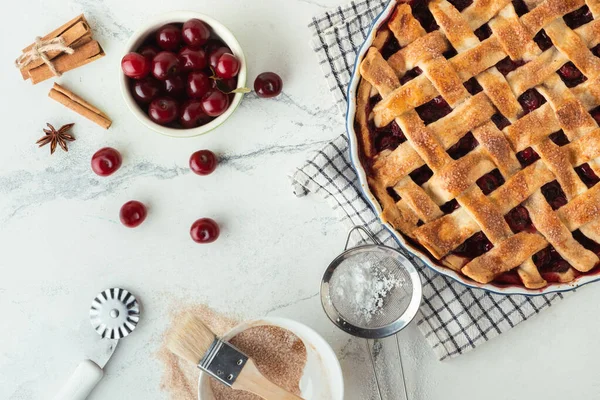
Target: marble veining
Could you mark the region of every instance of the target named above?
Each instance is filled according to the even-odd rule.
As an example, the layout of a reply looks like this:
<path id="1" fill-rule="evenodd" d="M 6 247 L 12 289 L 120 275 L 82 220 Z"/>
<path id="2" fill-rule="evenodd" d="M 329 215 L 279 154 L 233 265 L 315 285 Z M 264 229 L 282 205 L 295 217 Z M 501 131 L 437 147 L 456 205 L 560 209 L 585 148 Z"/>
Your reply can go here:
<path id="1" fill-rule="evenodd" d="M 172 310 L 184 304 L 205 304 L 240 319 L 280 315 L 303 322 L 318 331 L 336 350 L 345 375 L 347 400 L 378 399 L 365 341 L 343 334 L 324 316 L 318 292 L 323 270 L 342 250 L 348 227 L 339 220 L 326 202 L 314 196 L 295 198 L 288 176 L 313 152 L 345 130 L 309 42 L 308 22 L 325 9 L 344 5 L 342 0 L 143 0 L 24 0 L 6 3 L 0 31 L 2 54 L 0 87 L 4 137 L 0 158 L 0 400 L 50 399 L 97 339 L 87 319 L 89 303 L 100 290 L 121 285 L 136 294 L 144 310 L 138 329 L 120 345 L 90 399 L 168 400 L 168 396 L 159 386 L 163 367 L 155 356 Z M 248 56 L 249 86 L 259 72 L 272 71 L 282 74 L 285 90 L 279 98 L 266 100 L 248 94 L 232 118 L 214 132 L 193 139 L 175 140 L 149 131 L 127 110 L 118 86 L 119 61 L 127 38 L 144 19 L 168 11 L 192 9 L 213 16 L 232 29 Z M 415 326 L 411 326 L 399 335 L 410 400 L 477 399 L 499 400 L 528 398 L 561 399 L 565 398 L 596 399 L 600 390 L 595 371 L 600 353 L 597 339 L 599 292 L 596 285 L 590 285 L 552 309 L 464 356 L 440 364 Z M 34 86 L 21 81 L 12 63 L 22 46 L 83 11 L 107 53 L 105 58 L 66 74 L 57 81 L 92 101 L 115 121 L 106 132 L 46 98 L 51 81 Z M 77 139 L 65 154 L 59 148 L 54 156 L 34 145 L 47 121 L 57 126 L 75 121 L 74 133 Z M 398 368 L 394 344 L 388 340 L 378 345 L 377 368 L 389 385 L 386 399 L 403 399 L 397 390 Z M 105 146 L 115 147 L 124 154 L 123 167 L 108 179 L 94 175 L 89 166 L 91 154 Z M 213 217 L 222 224 L 222 237 L 210 246 L 198 246 L 189 239 L 189 225 L 201 216 Z M 150 213 L 145 223 L 132 231 L 121 226 L 117 213 L 121 205 L 132 198 L 148 202 Z M 221 164 L 212 176 L 196 177 L 186 165 L 191 153 L 205 147 L 217 152 Z M 567 386 L 548 382 L 563 382 L 568 371 L 577 371 Z"/>

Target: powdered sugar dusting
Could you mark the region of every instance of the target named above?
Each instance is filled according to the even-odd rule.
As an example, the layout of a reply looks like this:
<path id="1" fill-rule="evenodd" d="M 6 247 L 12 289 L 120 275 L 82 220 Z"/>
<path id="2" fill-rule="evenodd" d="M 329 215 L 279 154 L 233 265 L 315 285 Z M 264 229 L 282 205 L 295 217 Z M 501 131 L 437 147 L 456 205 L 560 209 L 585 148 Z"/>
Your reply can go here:
<path id="1" fill-rule="evenodd" d="M 377 265 L 378 263 L 366 262 L 368 263 L 358 263 L 352 267 L 352 273 L 344 273 L 339 276 L 336 281 L 336 287 L 333 288 L 336 301 L 343 301 L 350 305 L 351 309 L 355 310 L 355 317 L 368 322 L 375 316 L 382 314 L 387 297 L 394 289 L 402 287 L 405 282 L 403 278 L 395 275 L 385 267 Z"/>

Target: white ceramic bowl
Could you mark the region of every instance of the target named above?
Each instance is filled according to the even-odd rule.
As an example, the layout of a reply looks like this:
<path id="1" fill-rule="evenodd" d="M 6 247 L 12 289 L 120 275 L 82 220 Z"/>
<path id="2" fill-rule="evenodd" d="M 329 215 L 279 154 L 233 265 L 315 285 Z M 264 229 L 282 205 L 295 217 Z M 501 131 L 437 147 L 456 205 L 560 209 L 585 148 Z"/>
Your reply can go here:
<path id="1" fill-rule="evenodd" d="M 333 350 L 323 338 L 312 329 L 298 322 L 289 319 L 266 317 L 266 318 L 243 323 L 235 327 L 222 338 L 228 340 L 245 330 L 251 327 L 269 325 L 279 327 L 290 331 L 304 342 L 307 352 L 307 362 L 300 382 L 301 396 L 307 400 L 344 400 L 344 383 L 340 364 Z M 215 400 L 210 386 L 210 379 L 207 374 L 201 373 L 199 380 L 198 396 L 200 400 Z"/>
<path id="2" fill-rule="evenodd" d="M 371 45 L 380 26 L 386 22 L 398 2 L 392 0 L 374 21 L 364 43 L 358 52 L 347 95 L 348 103 L 346 126 L 350 144 L 350 157 L 360 182 L 362 190 L 375 213 L 381 215 L 382 210 L 378 201 L 370 190 L 367 179 L 366 172 L 360 161 L 358 136 L 354 128 L 354 122 L 356 111 L 356 96 L 361 77 L 358 71 L 359 65 Z M 508 295 L 519 294 L 532 296 L 558 292 L 570 291 L 589 283 L 600 281 L 600 276 L 598 272 L 581 276 L 569 283 L 552 283 L 542 289 L 529 289 L 519 286 L 501 286 L 493 283 L 487 284 L 480 284 L 448 268 L 433 262 L 429 255 L 406 241 L 404 237 L 393 228 L 390 224 L 382 222 L 399 243 L 422 260 L 429 268 L 466 286 L 486 290 L 494 293 Z"/>
<path id="3" fill-rule="evenodd" d="M 201 20 L 211 27 L 214 32 L 224 41 L 241 63 L 240 71 L 238 75 L 238 87 L 246 86 L 247 66 L 243 51 L 239 43 L 229 29 L 214 19 L 203 14 L 191 11 L 176 11 L 157 16 L 146 21 L 130 38 L 125 48 L 123 55 L 136 50 L 144 42 L 146 38 L 162 26 L 169 23 L 183 23 L 192 18 L 196 18 Z M 142 109 L 136 103 L 129 87 L 129 80 L 119 68 L 119 75 L 121 91 L 128 107 L 135 116 L 147 127 L 159 133 L 173 137 L 193 137 L 209 132 L 225 122 L 233 113 L 241 101 L 243 94 L 237 93 L 226 112 L 205 125 L 196 128 L 186 129 L 177 129 L 162 126 L 152 121 Z"/>

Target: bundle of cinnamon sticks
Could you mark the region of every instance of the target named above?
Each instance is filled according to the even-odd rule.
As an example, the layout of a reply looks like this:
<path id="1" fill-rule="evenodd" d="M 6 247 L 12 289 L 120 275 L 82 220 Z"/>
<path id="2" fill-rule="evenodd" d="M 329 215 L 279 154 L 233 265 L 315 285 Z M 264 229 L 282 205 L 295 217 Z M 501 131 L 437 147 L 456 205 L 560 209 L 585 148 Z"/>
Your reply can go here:
<path id="1" fill-rule="evenodd" d="M 89 63 L 104 56 L 105 54 L 101 46 L 92 36 L 92 32 L 84 15 L 82 14 L 41 38 L 42 42 L 59 37 L 63 39 L 64 45 L 70 47 L 74 50 L 73 54 L 68 54 L 58 51 L 50 51 L 44 54 L 53 63 L 55 70 L 59 73 L 63 73 Z M 41 59 L 37 59 L 22 67 L 20 70 L 24 80 L 30 79 L 33 85 L 55 76 L 50 67 Z M 34 43 L 22 50 L 24 54 L 30 51 L 34 47 Z"/>

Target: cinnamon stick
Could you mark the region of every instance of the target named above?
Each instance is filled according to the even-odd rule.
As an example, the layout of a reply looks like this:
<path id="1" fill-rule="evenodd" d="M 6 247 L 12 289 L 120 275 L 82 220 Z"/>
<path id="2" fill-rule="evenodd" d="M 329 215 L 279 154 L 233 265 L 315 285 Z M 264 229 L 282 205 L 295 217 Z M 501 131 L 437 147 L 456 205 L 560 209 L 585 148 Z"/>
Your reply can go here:
<path id="1" fill-rule="evenodd" d="M 79 22 L 82 22 L 88 25 L 87 21 L 84 15 L 82 14 L 64 24 L 58 28 L 54 30 L 45 36 L 41 37 L 43 41 L 55 38 L 62 35 L 66 31 L 70 28 L 75 25 Z M 33 48 L 34 44 L 33 43 L 23 49 L 22 52 L 25 53 Z"/>
<path id="2" fill-rule="evenodd" d="M 77 95 L 58 84 L 54 83 L 53 87 L 49 93 L 49 97 L 97 124 L 107 130 L 111 126 L 112 122 L 106 114 Z"/>
<path id="3" fill-rule="evenodd" d="M 55 58 L 53 61 L 54 66 L 59 73 L 63 73 L 91 62 L 106 55 L 98 42 L 94 40 L 92 40 L 77 48 L 73 54 L 63 54 Z M 45 63 L 33 69 L 27 71 L 30 78 L 33 84 L 37 84 L 54 76 L 51 70 Z"/>
<path id="4" fill-rule="evenodd" d="M 63 31 L 59 36 L 63 38 L 65 45 L 74 48 L 78 47 L 92 40 L 92 33 L 86 21 L 79 21 Z M 28 79 L 29 77 L 28 71 L 43 64 L 43 60 L 39 59 L 28 64 L 21 69 L 23 79 Z M 51 60 L 63 53 L 59 51 L 51 51 L 46 53 L 49 60 Z M 29 51 L 27 49 L 23 52 Z"/>

